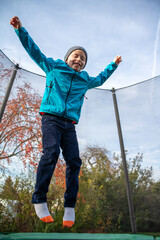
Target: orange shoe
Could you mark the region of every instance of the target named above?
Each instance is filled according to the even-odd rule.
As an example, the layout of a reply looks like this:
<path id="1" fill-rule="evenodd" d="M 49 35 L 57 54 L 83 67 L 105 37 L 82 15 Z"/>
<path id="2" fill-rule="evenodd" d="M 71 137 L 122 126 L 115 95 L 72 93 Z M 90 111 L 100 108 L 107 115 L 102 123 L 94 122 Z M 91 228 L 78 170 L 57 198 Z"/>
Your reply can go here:
<path id="1" fill-rule="evenodd" d="M 46 223 L 50 223 L 54 222 L 54 220 L 50 214 L 49 216 L 48 216 L 41 218 L 42 221 Z"/>
<path id="2" fill-rule="evenodd" d="M 66 227 L 70 228 L 74 225 L 74 221 L 63 221 L 63 226 Z"/>

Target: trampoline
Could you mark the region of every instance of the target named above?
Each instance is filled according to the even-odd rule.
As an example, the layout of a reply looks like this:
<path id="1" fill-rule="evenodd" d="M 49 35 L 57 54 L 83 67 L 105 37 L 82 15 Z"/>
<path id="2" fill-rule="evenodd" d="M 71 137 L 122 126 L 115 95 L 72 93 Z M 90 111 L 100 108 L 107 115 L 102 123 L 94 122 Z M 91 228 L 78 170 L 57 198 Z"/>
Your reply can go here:
<path id="1" fill-rule="evenodd" d="M 159 105 L 160 97 L 159 92 L 160 76 L 147 80 L 135 85 L 116 90 L 117 99 L 124 135 L 124 139 L 127 144 L 127 150 L 131 157 L 138 153 L 145 153 L 144 162 L 144 167 L 152 166 L 154 169 L 153 176 L 155 181 L 159 182 L 159 166 L 158 162 L 159 158 L 159 141 L 160 131 L 159 124 L 160 114 Z M 111 153 L 119 153 L 119 147 L 115 119 L 113 99 L 112 98 L 115 94 L 115 90 L 93 89 L 86 94 L 89 101 L 85 101 L 82 112 L 81 122 L 77 127 L 77 132 L 81 150 L 83 150 L 88 143 L 94 146 L 97 143 L 105 147 L 111 151 Z M 100 234 L 78 233 L 0 233 L 0 239 L 22 239 L 35 239 L 39 240 L 52 239 L 77 239 L 81 240 L 98 239 L 125 239 L 153 239 L 160 240 L 160 237 L 150 236 L 152 235 L 134 234 Z M 137 229 L 140 232 L 159 231 L 159 221 L 158 210 L 159 204 L 154 194 L 150 195 L 150 199 L 155 199 L 156 202 L 152 201 L 153 208 L 150 209 L 149 205 L 143 206 L 144 201 L 140 198 L 136 208 L 142 213 L 142 218 Z M 44 76 L 42 76 L 35 74 L 23 69 L 18 69 L 17 78 L 13 88 L 13 97 L 18 86 L 18 79 L 27 81 L 41 96 L 42 94 L 42 90 L 39 86 L 45 86 Z M 1 70 L 1 74 L 4 78 L 4 90 L 2 87 L 0 95 L 3 99 L 8 82 L 15 67 L 15 64 L 10 61 L 0 49 Z M 147 224 L 143 223 L 146 221 L 150 222 L 151 228 L 149 229 Z M 2 226 L 2 231 L 10 231 Z M 154 231 L 153 227 L 154 225 L 158 226 Z M 52 231 L 58 231 L 58 229 L 52 229 Z M 146 216 L 146 209 L 149 214 Z M 134 228 L 132 232 L 137 232 Z M 97 121 L 99 126 L 96 127 Z M 130 231 L 129 227 L 126 231 Z M 15 231 L 19 231 L 16 228 Z M 6 73 L 6 68 L 8 72 Z"/>

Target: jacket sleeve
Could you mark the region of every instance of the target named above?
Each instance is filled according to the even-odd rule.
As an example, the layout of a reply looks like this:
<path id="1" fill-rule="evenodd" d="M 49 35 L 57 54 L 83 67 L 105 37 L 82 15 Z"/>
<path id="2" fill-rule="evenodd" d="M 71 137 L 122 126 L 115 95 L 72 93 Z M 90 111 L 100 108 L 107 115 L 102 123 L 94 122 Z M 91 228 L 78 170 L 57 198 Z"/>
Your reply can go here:
<path id="1" fill-rule="evenodd" d="M 96 77 L 89 77 L 88 89 L 94 88 L 102 85 L 112 74 L 116 69 L 117 68 L 117 64 L 115 62 L 111 62 L 104 70 L 105 71 L 103 71 Z"/>
<path id="2" fill-rule="evenodd" d="M 47 58 L 41 51 L 37 45 L 35 44 L 33 40 L 28 33 L 24 27 L 19 28 L 21 29 L 15 29 L 15 31 L 21 42 L 23 46 L 29 55 L 42 70 L 46 73 L 50 71 L 54 66 L 55 65 L 55 61 L 51 58 Z"/>

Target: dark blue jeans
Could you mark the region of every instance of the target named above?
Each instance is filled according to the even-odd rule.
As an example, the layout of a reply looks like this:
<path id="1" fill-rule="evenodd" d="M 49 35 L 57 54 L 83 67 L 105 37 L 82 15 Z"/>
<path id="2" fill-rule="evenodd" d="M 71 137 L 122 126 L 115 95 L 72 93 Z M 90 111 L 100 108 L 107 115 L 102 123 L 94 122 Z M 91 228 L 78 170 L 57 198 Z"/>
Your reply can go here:
<path id="1" fill-rule="evenodd" d="M 55 116 L 45 114 L 42 118 L 42 134 L 43 154 L 40 160 L 37 171 L 36 183 L 35 187 L 35 191 L 32 196 L 32 203 L 42 203 L 48 201 L 46 196 L 51 179 L 60 153 L 60 148 L 62 149 L 62 153 L 66 163 L 66 190 L 64 196 L 64 207 L 75 207 L 76 201 L 79 185 L 78 178 L 82 162 L 79 156 L 79 151 L 76 133 L 75 129 L 75 125 L 69 122 L 64 121 Z"/>

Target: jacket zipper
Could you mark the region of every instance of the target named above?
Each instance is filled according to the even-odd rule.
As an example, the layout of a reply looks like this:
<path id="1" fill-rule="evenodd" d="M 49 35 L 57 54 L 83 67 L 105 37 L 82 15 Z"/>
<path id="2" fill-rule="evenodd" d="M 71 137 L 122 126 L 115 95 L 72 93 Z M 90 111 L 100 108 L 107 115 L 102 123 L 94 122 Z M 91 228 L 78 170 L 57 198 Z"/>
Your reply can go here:
<path id="1" fill-rule="evenodd" d="M 48 97 L 47 98 L 47 102 L 48 102 L 51 92 L 52 85 L 52 81 L 51 80 L 50 86 L 45 85 L 47 86 L 46 87 L 50 88 L 49 91 Z"/>
<path id="2" fill-rule="evenodd" d="M 63 118 L 66 112 L 66 106 L 69 94 L 70 93 L 73 80 L 76 74 L 75 72 L 73 76 L 73 78 L 72 76 L 70 87 L 68 92 L 67 95 L 65 102 L 65 109 L 63 114 Z"/>

